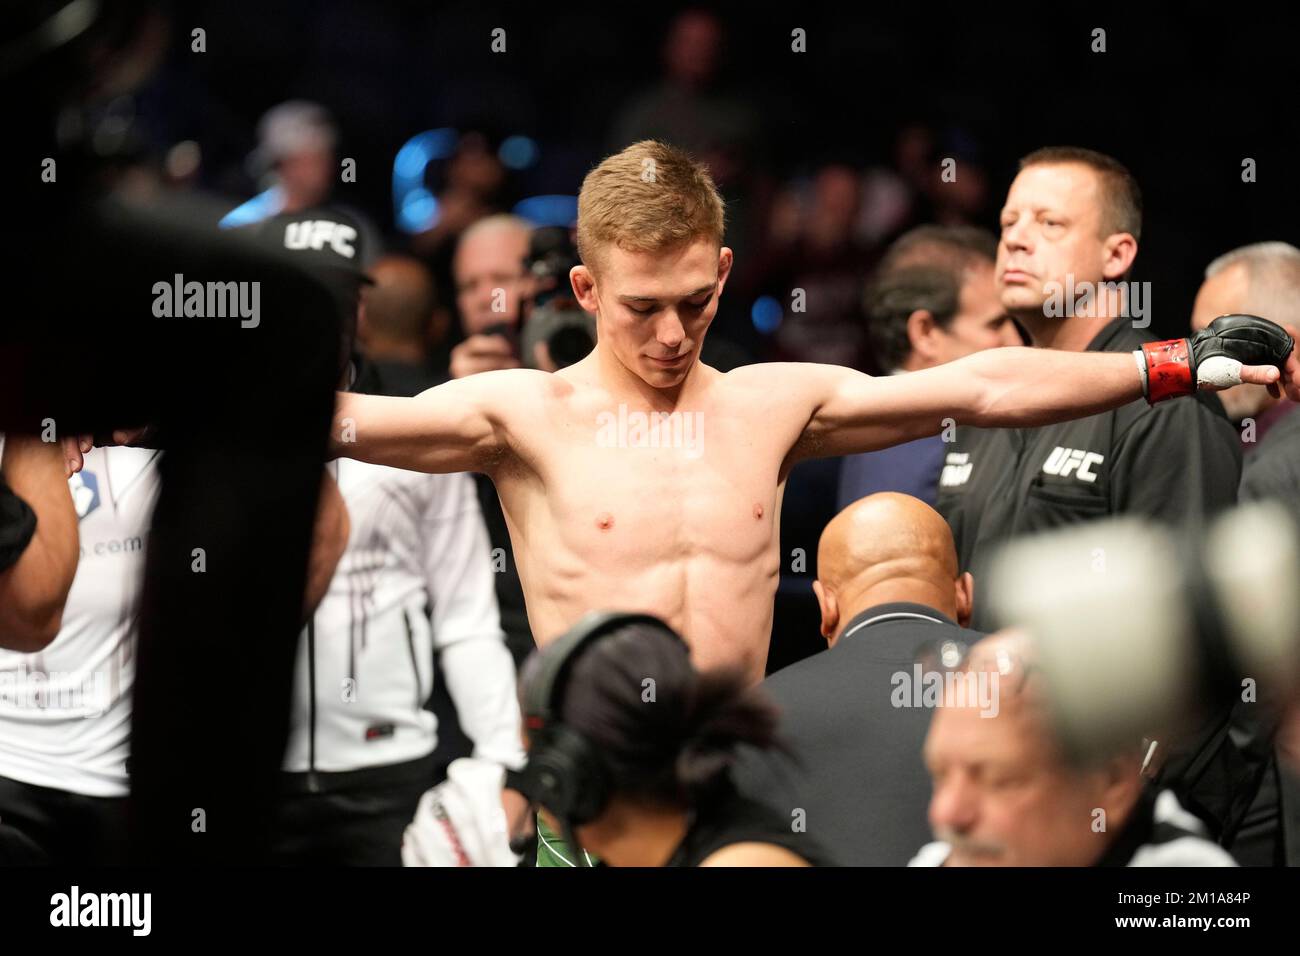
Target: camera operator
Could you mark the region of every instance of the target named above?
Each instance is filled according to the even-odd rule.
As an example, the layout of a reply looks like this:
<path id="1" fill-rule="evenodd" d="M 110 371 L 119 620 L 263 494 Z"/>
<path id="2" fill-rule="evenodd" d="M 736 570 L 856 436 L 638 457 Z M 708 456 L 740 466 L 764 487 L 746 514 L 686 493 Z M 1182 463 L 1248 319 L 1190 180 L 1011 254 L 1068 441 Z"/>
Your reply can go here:
<path id="1" fill-rule="evenodd" d="M 478 372 L 521 367 L 507 337 L 489 333 L 489 329 L 502 324 L 517 329 L 521 310 L 520 302 L 527 284 L 524 263 L 528 251 L 530 227 L 525 220 L 510 215 L 495 215 L 480 220 L 466 230 L 458 241 L 452 265 L 457 307 L 465 340 L 451 350 L 450 377 L 459 379 Z"/>
<path id="2" fill-rule="evenodd" d="M 507 266 L 507 257 L 516 253 L 524 223 L 514 217 L 500 216 L 483 220 L 467 230 L 458 247 L 453 267 L 462 322 L 469 337 L 452 350 L 451 378 L 497 369 L 527 367 L 552 372 L 581 360 L 595 345 L 595 321 L 579 308 L 570 291 L 568 273 L 581 262 L 567 228 L 544 227 L 522 234 L 524 247 L 516 269 Z"/>

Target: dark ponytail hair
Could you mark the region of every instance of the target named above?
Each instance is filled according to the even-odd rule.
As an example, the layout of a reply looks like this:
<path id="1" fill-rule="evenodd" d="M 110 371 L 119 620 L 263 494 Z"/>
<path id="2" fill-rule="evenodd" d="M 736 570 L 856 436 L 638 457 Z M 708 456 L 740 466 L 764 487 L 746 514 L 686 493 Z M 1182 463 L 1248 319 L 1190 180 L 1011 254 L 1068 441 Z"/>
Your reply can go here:
<path id="1" fill-rule="evenodd" d="M 746 744 L 762 749 L 783 748 L 777 736 L 778 713 L 773 705 L 737 669 L 695 670 L 686 646 L 666 629 L 647 624 L 630 624 L 601 638 L 575 661 L 564 688 L 561 715 L 563 722 L 584 735 L 596 746 L 610 773 L 615 793 L 670 805 L 694 805 L 723 790 L 730 783 L 730 771 L 739 745 Z"/>

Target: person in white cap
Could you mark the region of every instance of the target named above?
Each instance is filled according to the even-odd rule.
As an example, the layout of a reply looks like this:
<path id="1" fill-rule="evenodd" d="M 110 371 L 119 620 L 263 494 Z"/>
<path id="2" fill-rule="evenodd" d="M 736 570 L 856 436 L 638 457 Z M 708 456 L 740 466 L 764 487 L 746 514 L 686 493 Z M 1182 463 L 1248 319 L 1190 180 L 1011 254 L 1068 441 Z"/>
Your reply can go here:
<path id="1" fill-rule="evenodd" d="M 306 101 L 296 100 L 276 105 L 264 115 L 258 125 L 259 145 L 256 156 L 275 171 L 282 197 L 281 212 L 296 213 L 325 202 L 329 197 L 338 169 L 335 159 L 337 132 L 329 113 L 320 105 Z"/>

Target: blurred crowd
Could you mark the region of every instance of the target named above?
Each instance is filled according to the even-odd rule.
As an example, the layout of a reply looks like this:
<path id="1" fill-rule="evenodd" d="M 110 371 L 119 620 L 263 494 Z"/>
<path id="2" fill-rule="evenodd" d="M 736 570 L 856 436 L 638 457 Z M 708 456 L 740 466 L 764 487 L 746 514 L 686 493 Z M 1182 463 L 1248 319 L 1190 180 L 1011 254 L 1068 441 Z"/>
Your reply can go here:
<path id="1" fill-rule="evenodd" d="M 1300 417 L 1260 385 L 1153 407 L 1143 403 L 1045 429 L 964 429 L 877 452 L 803 463 L 789 474 L 781 514 L 781 573 L 765 691 L 782 706 L 783 734 L 803 762 L 781 763 L 761 711 L 736 704 L 732 743 L 754 748 L 734 769 L 737 787 L 812 816 L 829 862 L 898 865 L 918 863 L 1274 865 L 1295 860 L 1295 755 L 1278 716 L 1220 700 L 1177 740 L 1132 739 L 1080 772 L 1044 730 L 1049 692 L 1034 681 L 1030 650 L 996 629 L 984 592 L 996 548 L 1012 538 L 1125 513 L 1166 524 L 1200 545 L 1212 520 L 1242 500 L 1300 501 Z M 725 32 L 718 14 L 690 9 L 673 18 L 662 41 L 657 78 L 607 117 L 605 152 L 650 138 L 680 146 L 706 163 L 727 203 L 726 240 L 737 260 L 701 357 L 722 371 L 770 360 L 837 364 L 880 375 L 909 374 L 999 346 L 1034 345 L 1077 351 L 1133 351 L 1151 338 L 1122 311 L 1084 311 L 1040 324 L 1043 284 L 1063 278 L 1095 283 L 1128 278 L 1142 233 L 1141 190 L 1117 160 L 1085 149 L 1043 149 L 1025 156 L 1013 179 L 987 167 L 980 141 L 961 126 L 920 119 L 897 123 L 877 160 L 854 153 L 777 161 L 780 130 L 724 73 Z M 483 474 L 417 475 L 350 461 L 331 463 L 320 507 L 306 605 L 316 610 L 302 637 L 275 852 L 282 863 L 396 863 L 416 804 L 452 761 L 467 754 L 508 769 L 521 764 L 516 669 L 534 647 L 501 502 Z M 117 193 L 144 202 L 217 192 L 223 228 L 327 222 L 356 289 L 355 351 L 341 388 L 400 397 L 498 368 L 558 369 L 583 356 L 584 317 L 567 295 L 567 272 L 582 163 L 569 158 L 573 179 L 536 194 L 535 141 L 468 123 L 403 154 L 421 170 L 418 185 L 386 207 L 348 189 L 348 128 L 320 103 L 298 98 L 267 107 L 240 163 L 211 169 L 200 142 L 118 144 Z M 121 818 L 129 696 L 115 682 L 74 735 L 52 725 L 38 729 L 72 758 L 42 762 L 31 754 L 29 714 L 0 716 L 0 808 L 26 824 L 22 859 L 120 858 L 121 845 L 104 837 Z M 136 558 L 110 585 L 79 569 L 67 618 L 0 655 L 0 673 L 47 673 L 61 659 L 75 687 L 99 673 L 129 674 L 129 615 L 102 622 L 142 572 Z M 1194 314 L 1174 322 L 1188 336 L 1224 314 L 1262 314 L 1294 333 L 1300 322 L 1300 248 L 1259 240 L 1198 264 Z M 86 538 L 92 513 L 105 547 L 138 551 L 156 488 L 156 451 L 99 447 L 70 490 Z M 938 648 L 937 673 L 1004 680 L 1006 720 L 990 721 L 969 701 L 930 720 L 918 670 L 901 706 L 887 688 L 919 646 Z M 600 738 L 615 767 L 637 766 L 636 734 L 619 735 L 622 702 L 588 701 L 586 734 Z M 33 489 L 24 441 L 12 438 L 3 457 L 9 487 Z M 349 707 L 348 681 L 384 687 L 377 711 Z M 684 659 L 668 628 L 625 632 L 626 653 L 657 638 Z M 52 835 L 66 810 L 91 834 L 71 849 Z M 1078 821 L 1100 807 L 1112 814 L 1101 844 Z M 1084 238 L 1056 245 L 1052 229 L 1091 222 Z M 582 843 L 614 859 L 625 849 L 590 832 Z M 441 800 L 482 785 L 452 774 Z M 430 836 L 425 863 L 449 852 Z M 683 689 L 700 679 L 678 660 Z M 610 784 L 636 790 L 631 769 Z M 425 823 L 445 810 L 419 804 Z M 796 857 L 824 862 L 796 841 Z M 1062 224 L 1039 211 L 1063 209 Z"/>

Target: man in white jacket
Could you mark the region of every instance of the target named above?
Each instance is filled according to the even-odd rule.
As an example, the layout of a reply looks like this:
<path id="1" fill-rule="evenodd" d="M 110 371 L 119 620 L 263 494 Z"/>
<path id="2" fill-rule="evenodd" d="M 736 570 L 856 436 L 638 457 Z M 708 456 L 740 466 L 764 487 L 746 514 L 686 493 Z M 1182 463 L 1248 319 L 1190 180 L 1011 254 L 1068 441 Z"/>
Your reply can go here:
<path id="1" fill-rule="evenodd" d="M 435 651 L 463 729 L 474 743 L 474 757 L 516 769 L 523 759 L 514 666 L 500 625 L 488 539 L 472 479 L 466 474 L 429 475 L 349 460 L 337 460 L 326 465 L 337 481 L 351 519 L 350 539 L 327 592 L 301 637 L 275 849 L 277 863 L 319 865 L 399 865 L 403 830 L 412 820 L 422 794 L 434 784 L 437 717 L 425 706 L 432 692 Z M 362 364 L 352 388 L 377 392 L 377 372 Z"/>

